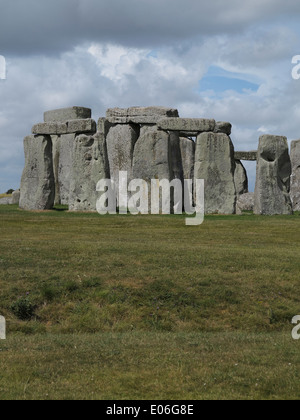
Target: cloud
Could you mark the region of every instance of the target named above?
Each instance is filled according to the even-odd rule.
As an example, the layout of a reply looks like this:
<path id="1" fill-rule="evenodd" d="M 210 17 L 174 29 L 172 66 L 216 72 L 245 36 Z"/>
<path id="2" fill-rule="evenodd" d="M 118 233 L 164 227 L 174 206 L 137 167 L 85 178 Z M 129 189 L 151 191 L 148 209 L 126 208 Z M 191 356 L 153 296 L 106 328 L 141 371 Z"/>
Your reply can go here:
<path id="1" fill-rule="evenodd" d="M 27 0 L 15 0 L 11 2 L 1 0 L 0 31 L 0 52 L 7 55 L 52 54 L 68 51 L 80 44 L 93 42 L 104 43 L 113 43 L 128 47 L 150 48 L 171 45 L 193 38 L 229 34 L 241 34 L 251 26 L 270 21 L 277 26 L 278 21 L 299 17 L 300 12 L 297 1 L 288 0 L 283 3 L 279 0 L 227 0 L 213 0 L 206 2 L 195 0 L 112 0 Z"/>

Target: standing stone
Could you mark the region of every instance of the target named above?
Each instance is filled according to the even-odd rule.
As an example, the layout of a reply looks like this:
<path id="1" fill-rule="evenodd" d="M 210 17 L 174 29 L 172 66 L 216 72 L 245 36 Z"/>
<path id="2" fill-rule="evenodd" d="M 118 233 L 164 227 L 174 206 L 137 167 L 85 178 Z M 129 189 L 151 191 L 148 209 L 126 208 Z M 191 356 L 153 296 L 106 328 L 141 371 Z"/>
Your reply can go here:
<path id="1" fill-rule="evenodd" d="M 291 163 L 288 146 L 287 138 L 278 136 L 264 135 L 260 137 L 258 154 L 257 169 L 255 192 L 255 198 L 254 213 L 261 215 L 292 214 L 292 204 L 289 193 L 290 189 Z"/>
<path id="2" fill-rule="evenodd" d="M 148 186 L 148 200 L 149 212 L 151 207 L 151 180 L 156 179 L 160 181 L 164 180 L 173 181 L 173 171 L 171 158 L 172 156 L 170 141 L 170 135 L 163 131 L 156 130 L 148 132 L 138 139 L 134 149 L 133 166 L 133 179 L 141 179 L 147 182 Z M 171 196 L 171 210 L 174 203 L 173 199 Z"/>
<path id="3" fill-rule="evenodd" d="M 237 160 L 235 161 L 236 165 L 234 176 L 235 183 L 237 196 L 239 196 L 248 193 L 248 178 L 246 170 L 241 161 Z"/>
<path id="4" fill-rule="evenodd" d="M 75 140 L 75 134 L 68 134 L 57 137 L 52 136 L 53 146 L 53 158 L 55 181 L 56 189 L 56 193 L 55 204 L 69 205 L 69 200 L 70 182 L 72 174 L 72 164 L 73 148 Z"/>
<path id="5" fill-rule="evenodd" d="M 220 133 L 202 133 L 197 138 L 195 158 L 195 171 L 194 175 L 195 179 L 204 179 L 205 183 L 205 213 L 235 214 L 236 209 L 236 190 L 234 180 L 235 163 L 234 156 L 234 148 L 231 139 L 227 135 Z"/>
<path id="6" fill-rule="evenodd" d="M 99 194 L 96 190 L 97 183 L 102 179 L 106 179 L 109 178 L 107 153 L 103 141 L 103 137 L 97 135 L 93 136 L 80 135 L 75 138 L 73 149 L 72 174 L 70 183 L 69 204 L 69 211 L 96 211 L 96 204 Z"/>
<path id="7" fill-rule="evenodd" d="M 244 210 L 245 211 L 253 212 L 254 206 L 254 193 L 250 192 L 251 193 L 246 193 L 239 196 L 237 201 L 236 212 L 238 214 L 242 214 Z"/>
<path id="8" fill-rule="evenodd" d="M 194 176 L 195 151 L 195 142 L 192 140 L 188 138 L 181 137 L 180 140 L 180 147 L 181 155 L 183 170 L 183 178 L 185 179 L 189 179 L 193 180 Z"/>
<path id="9" fill-rule="evenodd" d="M 133 179 L 142 179 L 147 181 L 151 181 L 151 179 L 157 179 L 161 180 L 163 179 L 172 180 L 173 174 L 171 158 L 170 136 L 167 132 L 157 130 L 152 132 L 148 132 L 143 136 L 139 138 L 135 146 L 133 160 Z"/>
<path id="10" fill-rule="evenodd" d="M 21 181 L 21 185 L 20 208 L 27 210 L 45 210 L 50 209 L 54 206 L 55 190 L 55 185 L 53 169 L 52 150 L 52 142 L 50 136 L 32 136 L 34 135 L 24 138 L 25 166 Z"/>
<path id="11" fill-rule="evenodd" d="M 291 197 L 293 205 L 293 210 L 296 211 L 300 211 L 300 140 L 296 140 L 298 141 L 293 141 L 291 145 L 291 158 L 292 166 L 291 187 Z"/>
<path id="12" fill-rule="evenodd" d="M 119 177 L 119 171 L 127 171 L 128 177 L 128 183 L 133 179 L 132 167 L 134 147 L 139 136 L 139 127 L 132 125 L 126 124 L 124 125 L 117 125 L 111 128 L 108 133 L 106 139 L 107 149 L 110 171 L 110 177 L 115 183 L 116 189 L 118 189 Z"/>
<path id="13" fill-rule="evenodd" d="M 16 190 L 12 193 L 12 204 L 17 205 L 19 205 L 20 199 L 20 189 Z"/>
<path id="14" fill-rule="evenodd" d="M 52 144 L 52 149 L 53 165 L 53 169 L 55 184 L 55 197 L 54 204 L 57 205 L 61 204 L 60 195 L 59 185 L 58 176 L 59 156 L 60 146 L 60 136 L 54 135 L 51 136 Z"/>

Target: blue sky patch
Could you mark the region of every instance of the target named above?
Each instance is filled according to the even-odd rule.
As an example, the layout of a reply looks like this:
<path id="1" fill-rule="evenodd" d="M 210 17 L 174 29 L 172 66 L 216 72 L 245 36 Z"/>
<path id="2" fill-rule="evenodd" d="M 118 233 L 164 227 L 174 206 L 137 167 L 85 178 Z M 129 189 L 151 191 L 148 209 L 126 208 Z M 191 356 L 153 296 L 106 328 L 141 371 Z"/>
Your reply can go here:
<path id="1" fill-rule="evenodd" d="M 230 90 L 232 90 L 242 94 L 246 91 L 250 91 L 255 92 L 258 90 L 260 85 L 255 81 L 253 81 L 254 77 L 243 74 L 229 72 L 219 67 L 215 66 L 211 66 L 205 76 L 201 80 L 199 84 L 199 90 L 202 92 L 210 90 L 214 91 L 216 93 L 221 93 Z"/>

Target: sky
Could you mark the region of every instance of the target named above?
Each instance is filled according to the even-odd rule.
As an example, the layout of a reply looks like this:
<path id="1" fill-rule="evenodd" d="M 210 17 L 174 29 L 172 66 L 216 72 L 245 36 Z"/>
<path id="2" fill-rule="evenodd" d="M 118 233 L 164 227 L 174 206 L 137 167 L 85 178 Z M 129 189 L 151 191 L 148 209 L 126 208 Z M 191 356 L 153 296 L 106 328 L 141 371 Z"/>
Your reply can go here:
<path id="1" fill-rule="evenodd" d="M 94 120 L 105 115 L 106 108 L 138 106 L 165 106 L 179 109 L 180 117 L 210 118 L 233 123 L 232 138 L 236 150 L 256 150 L 260 134 L 285 135 L 289 141 L 300 139 L 300 79 L 292 78 L 292 58 L 300 53 L 300 6 L 298 0 L 120 0 L 0 0 L 0 56 L 4 57 L 6 65 L 6 78 L 2 79 L 3 62 L 0 58 L 0 193 L 19 188 L 24 163 L 23 138 L 30 134 L 32 125 L 43 121 L 43 111 L 72 106 L 92 107 Z M 252 191 L 255 183 L 255 162 L 246 164 Z"/>

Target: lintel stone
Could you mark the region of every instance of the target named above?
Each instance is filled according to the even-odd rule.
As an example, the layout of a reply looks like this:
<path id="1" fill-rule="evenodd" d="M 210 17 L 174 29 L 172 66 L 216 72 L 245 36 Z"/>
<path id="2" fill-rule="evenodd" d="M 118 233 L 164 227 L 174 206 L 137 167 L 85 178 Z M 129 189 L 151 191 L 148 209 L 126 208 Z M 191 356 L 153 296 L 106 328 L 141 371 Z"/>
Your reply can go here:
<path id="1" fill-rule="evenodd" d="M 80 134 L 85 133 L 96 133 L 97 129 L 97 126 L 95 121 L 91 119 L 78 119 L 76 120 L 68 121 L 67 126 L 68 124 L 68 133 L 76 133 Z"/>
<path id="2" fill-rule="evenodd" d="M 91 118 L 92 114 L 92 112 L 90 108 L 78 107 L 74 106 L 76 107 L 65 108 L 48 111 L 44 113 L 44 122 L 64 122 L 77 119 L 87 119 Z"/>
<path id="3" fill-rule="evenodd" d="M 158 121 L 158 128 L 168 131 L 191 132 L 195 132 L 198 134 L 204 132 L 213 132 L 215 128 L 216 124 L 215 120 L 211 119 L 181 118 L 166 118 Z"/>
<path id="4" fill-rule="evenodd" d="M 237 151 L 235 153 L 235 160 L 256 161 L 257 159 L 257 151 L 251 151 L 247 152 L 241 151 L 243 152 Z"/>
<path id="5" fill-rule="evenodd" d="M 133 107 L 129 108 L 112 108 L 107 110 L 106 116 L 108 120 L 111 124 L 127 124 L 131 123 L 140 124 L 155 124 L 162 118 L 175 117 L 179 117 L 178 110 L 170 108 L 162 107 Z"/>
<path id="6" fill-rule="evenodd" d="M 60 123 L 52 122 L 50 123 L 41 123 L 37 124 L 32 127 L 32 134 L 37 135 L 55 135 L 66 134 L 67 132 L 67 123 Z"/>

